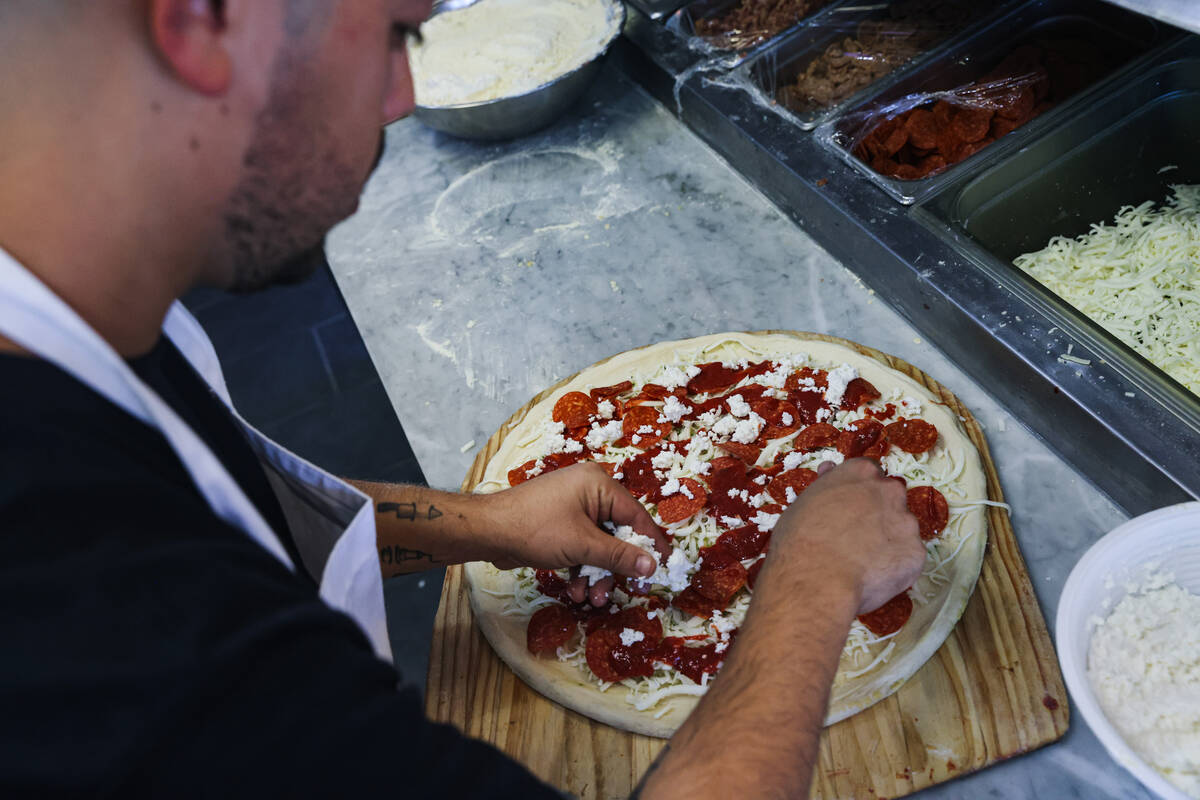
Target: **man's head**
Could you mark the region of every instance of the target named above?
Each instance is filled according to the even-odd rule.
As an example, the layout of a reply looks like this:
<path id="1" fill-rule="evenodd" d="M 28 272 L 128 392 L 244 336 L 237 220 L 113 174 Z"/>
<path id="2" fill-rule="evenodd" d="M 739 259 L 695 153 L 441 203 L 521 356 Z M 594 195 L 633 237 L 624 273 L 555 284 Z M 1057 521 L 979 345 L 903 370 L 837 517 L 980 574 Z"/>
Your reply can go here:
<path id="1" fill-rule="evenodd" d="M 28 99 L 10 139 L 0 130 L 0 178 L 20 174 L 25 190 L 51 179 L 68 184 L 71 175 L 53 175 L 54 163 L 104 198 L 70 197 L 76 224 L 96 223 L 93 239 L 120 237 L 127 252 L 139 241 L 146 253 L 190 274 L 179 279 L 249 290 L 294 277 L 288 267 L 321 244 L 328 229 L 355 210 L 359 194 L 380 153 L 382 124 L 410 112 L 413 100 L 403 35 L 428 16 L 429 0 L 0 0 L 0 100 Z M 0 218 L 0 245 L 19 249 L 30 239 L 28 260 L 37 261 L 42 250 L 14 224 L 5 228 Z M 0 199 L 0 215 L 15 206 L 12 195 Z M 64 129 L 72 125 L 79 148 L 70 147 Z M 51 151 L 46 134 L 56 139 Z"/>

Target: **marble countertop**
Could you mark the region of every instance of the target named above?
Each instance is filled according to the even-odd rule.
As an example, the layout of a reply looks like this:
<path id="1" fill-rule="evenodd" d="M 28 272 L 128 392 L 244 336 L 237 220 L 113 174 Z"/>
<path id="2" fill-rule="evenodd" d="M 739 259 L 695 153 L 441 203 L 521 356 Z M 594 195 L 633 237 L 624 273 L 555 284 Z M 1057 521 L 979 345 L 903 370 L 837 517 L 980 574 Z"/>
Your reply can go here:
<path id="1" fill-rule="evenodd" d="M 917 365 L 958 395 L 984 425 L 1039 601 L 1052 631 L 1059 595 L 1070 570 L 1090 544 L 1126 518 L 1122 512 L 913 329 L 855 276 L 853 264 L 839 264 L 636 85 L 610 66 L 569 116 L 543 133 L 509 143 L 479 144 L 450 139 L 408 119 L 387 131 L 387 153 L 367 188 L 358 213 L 331 234 L 327 249 L 332 270 L 430 485 L 450 489 L 458 487 L 477 451 L 508 416 L 544 387 L 602 358 L 642 344 L 728 330 L 789 329 L 835 334 L 881 349 Z M 1063 741 L 913 796 L 922 798 L 1150 798 L 1149 794 L 1106 754 L 1077 713 Z"/>

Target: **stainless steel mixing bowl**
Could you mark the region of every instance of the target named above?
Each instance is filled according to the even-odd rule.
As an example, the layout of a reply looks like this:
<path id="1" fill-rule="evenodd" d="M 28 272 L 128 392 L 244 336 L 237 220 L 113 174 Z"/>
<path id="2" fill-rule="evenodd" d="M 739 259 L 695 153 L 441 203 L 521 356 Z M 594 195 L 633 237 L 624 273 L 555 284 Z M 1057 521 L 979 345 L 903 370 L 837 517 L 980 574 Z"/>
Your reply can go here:
<path id="1" fill-rule="evenodd" d="M 614 11 L 619 18 L 614 35 L 608 40 L 594 58 L 565 74 L 522 94 L 491 100 L 437 107 L 417 105 L 413 115 L 432 128 L 458 137 L 477 140 L 497 140 L 515 138 L 538 130 L 554 122 L 574 104 L 587 88 L 599 70 L 604 57 L 623 28 L 626 12 L 621 0 L 613 0 Z"/>

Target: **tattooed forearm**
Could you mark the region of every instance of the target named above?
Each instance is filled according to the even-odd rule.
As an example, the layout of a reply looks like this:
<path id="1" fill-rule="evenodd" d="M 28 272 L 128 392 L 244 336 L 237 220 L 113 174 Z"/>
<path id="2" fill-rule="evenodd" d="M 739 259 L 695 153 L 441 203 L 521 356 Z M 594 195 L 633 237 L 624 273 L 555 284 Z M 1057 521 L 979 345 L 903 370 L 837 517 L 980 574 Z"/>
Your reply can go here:
<path id="1" fill-rule="evenodd" d="M 397 546 L 386 545 L 379 548 L 380 564 L 385 565 L 400 565 L 406 562 L 420 562 L 430 565 L 441 565 L 443 562 L 435 558 L 432 554 L 421 551 Z"/>
<path id="2" fill-rule="evenodd" d="M 408 521 L 415 521 L 419 519 L 432 520 L 442 517 L 444 513 L 431 503 L 425 508 L 414 502 L 382 502 L 377 505 L 377 512 L 384 515 L 393 513 L 397 519 Z"/>

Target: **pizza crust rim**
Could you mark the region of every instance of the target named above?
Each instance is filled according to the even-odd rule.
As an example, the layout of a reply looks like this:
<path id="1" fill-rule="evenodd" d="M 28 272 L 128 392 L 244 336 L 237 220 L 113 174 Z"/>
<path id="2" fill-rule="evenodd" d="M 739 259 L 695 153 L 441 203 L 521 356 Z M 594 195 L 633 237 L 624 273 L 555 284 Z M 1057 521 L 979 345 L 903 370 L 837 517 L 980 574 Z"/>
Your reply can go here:
<path id="1" fill-rule="evenodd" d="M 502 425 L 480 457 L 495 448 L 478 483 L 464 482 L 463 491 L 489 492 L 507 488 L 507 469 L 534 457 L 517 445 L 540 419 L 549 416 L 554 401 L 566 391 L 610 384 L 674 361 L 674 351 L 708 350 L 699 361 L 749 357 L 804 351 L 821 363 L 849 363 L 885 393 L 896 385 L 926 405 L 921 416 L 937 425 L 945 451 L 955 445 L 966 460 L 960 482 L 969 497 L 988 499 L 981 458 L 958 418 L 943 401 L 952 400 L 961 407 L 954 395 L 911 364 L 921 381 L 887 364 L 884 359 L 893 357 L 846 339 L 813 333 L 774 330 L 755 332 L 729 332 L 651 344 L 600 360 L 540 393 Z M 580 714 L 624 730 L 662 738 L 670 737 L 699 701 L 697 696 L 670 696 L 648 711 L 639 711 L 625 699 L 627 688 L 615 684 L 603 693 L 574 667 L 554 659 L 535 657 L 525 647 L 526 616 L 501 614 L 507 599 L 495 596 L 512 586 L 508 574 L 480 561 L 465 565 L 469 602 L 478 626 L 501 659 L 536 692 Z M 862 679 L 835 683 L 824 725 L 830 725 L 867 708 L 897 691 L 936 653 L 964 613 L 980 573 L 987 542 L 986 507 L 978 506 L 966 512 L 961 527 L 971 532 L 954 559 L 947 591 L 926 605 L 915 604 L 913 616 L 896 637 L 895 656 Z"/>

